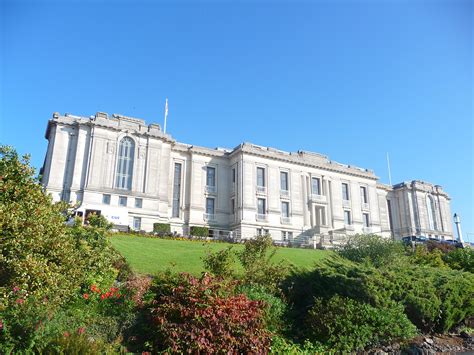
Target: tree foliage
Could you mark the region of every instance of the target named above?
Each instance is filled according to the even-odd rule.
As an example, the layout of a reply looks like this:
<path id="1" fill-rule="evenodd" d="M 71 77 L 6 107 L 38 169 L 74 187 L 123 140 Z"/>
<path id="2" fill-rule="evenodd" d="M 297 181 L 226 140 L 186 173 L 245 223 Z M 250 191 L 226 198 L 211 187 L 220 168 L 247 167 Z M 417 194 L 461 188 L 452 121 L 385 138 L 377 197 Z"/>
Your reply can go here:
<path id="1" fill-rule="evenodd" d="M 51 325 L 56 323 L 54 315 L 68 310 L 81 294 L 81 290 L 86 289 L 93 283 L 105 287 L 110 286 L 117 276 L 120 268 L 124 267 L 121 257 L 112 249 L 104 233 L 104 228 L 75 226 L 70 228 L 65 225 L 68 205 L 61 203 L 52 203 L 51 197 L 44 193 L 41 186 L 35 177 L 27 156 L 21 158 L 12 148 L 1 146 L 0 152 L 0 352 L 25 352 L 40 348 L 48 339 L 46 329 L 51 329 Z"/>

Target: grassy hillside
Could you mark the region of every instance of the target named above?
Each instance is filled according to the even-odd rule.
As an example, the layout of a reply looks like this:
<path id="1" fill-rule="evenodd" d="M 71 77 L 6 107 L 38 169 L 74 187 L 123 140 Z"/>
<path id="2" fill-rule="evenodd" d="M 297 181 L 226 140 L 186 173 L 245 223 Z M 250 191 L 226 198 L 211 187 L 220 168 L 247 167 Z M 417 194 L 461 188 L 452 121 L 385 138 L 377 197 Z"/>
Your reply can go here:
<path id="1" fill-rule="evenodd" d="M 222 243 L 209 243 L 193 241 L 180 241 L 124 235 L 118 235 L 110 237 L 113 246 L 127 259 L 134 271 L 145 274 L 155 274 L 168 268 L 178 272 L 188 272 L 197 275 L 203 271 L 203 264 L 201 258 L 209 250 L 213 251 L 225 248 L 232 244 Z M 275 258 L 276 261 L 285 260 L 296 266 L 305 268 L 310 267 L 318 260 L 328 255 L 329 251 L 289 248 L 278 248 Z M 243 245 L 233 245 L 234 250 L 241 250 Z"/>

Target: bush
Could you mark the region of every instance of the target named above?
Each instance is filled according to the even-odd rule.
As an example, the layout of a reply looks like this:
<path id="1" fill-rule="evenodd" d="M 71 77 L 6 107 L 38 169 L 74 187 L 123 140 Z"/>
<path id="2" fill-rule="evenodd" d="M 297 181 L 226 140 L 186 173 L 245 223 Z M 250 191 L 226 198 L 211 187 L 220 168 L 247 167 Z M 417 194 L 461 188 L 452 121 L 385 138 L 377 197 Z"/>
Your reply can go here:
<path id="1" fill-rule="evenodd" d="M 447 267 L 443 259 L 443 253 L 440 249 L 434 248 L 430 250 L 424 245 L 417 245 L 413 257 L 413 262 L 419 265 L 429 266 L 434 267 Z"/>
<path id="2" fill-rule="evenodd" d="M 308 328 L 309 339 L 319 341 L 334 350 L 342 352 L 350 352 L 356 350 L 362 350 L 367 346 L 398 340 L 408 339 L 416 334 L 416 328 L 407 318 L 401 305 L 394 305 L 389 308 L 377 308 L 367 304 L 336 295 L 328 299 L 317 298 L 308 314 L 306 323 Z"/>
<path id="3" fill-rule="evenodd" d="M 104 216 L 95 214 L 95 213 L 90 214 L 87 219 L 89 225 L 98 228 L 106 230 L 104 231 L 110 231 L 114 225 L 108 221 Z"/>
<path id="4" fill-rule="evenodd" d="M 443 259 L 446 264 L 451 268 L 457 270 L 462 270 L 467 272 L 474 273 L 474 249 L 468 248 L 458 248 L 444 255 L 443 254 Z"/>
<path id="5" fill-rule="evenodd" d="M 295 343 L 290 340 L 280 336 L 273 336 L 272 341 L 270 352 L 272 354 L 288 354 L 297 355 L 320 354 L 332 354 L 335 352 L 329 349 L 318 342 L 312 343 L 306 339 L 302 344 Z"/>
<path id="6" fill-rule="evenodd" d="M 369 262 L 375 266 L 380 266 L 389 264 L 403 257 L 404 253 L 404 248 L 401 242 L 391 240 L 375 235 L 356 235 L 349 238 L 348 243 L 341 248 L 338 253 L 345 258 L 355 262 Z"/>
<path id="7" fill-rule="evenodd" d="M 223 283 L 221 279 L 217 279 L 205 274 L 198 279 L 186 274 L 181 274 L 178 278 L 162 281 L 155 290 L 156 298 L 151 307 L 151 312 L 154 329 L 154 351 L 167 350 L 172 352 L 207 353 L 253 353 L 266 352 L 270 344 L 270 336 L 264 327 L 262 302 L 249 300 L 245 295 L 234 295 L 234 287 L 232 283 Z"/>
<path id="8" fill-rule="evenodd" d="M 190 234 L 193 236 L 200 237 L 208 237 L 209 235 L 209 228 L 207 227 L 195 226 L 191 226 L 190 230 Z"/>
<path id="9" fill-rule="evenodd" d="M 264 308 L 264 319 L 266 328 L 275 334 L 284 331 L 285 325 L 284 319 L 287 309 L 286 305 L 280 297 L 278 297 L 271 293 L 262 286 L 257 285 L 249 286 L 245 286 L 238 287 L 237 291 L 246 295 L 251 300 L 263 302 Z"/>
<path id="10" fill-rule="evenodd" d="M 171 234 L 171 228 L 170 224 L 160 223 L 154 223 L 153 226 L 153 232 L 158 234 L 159 235 L 167 235 Z"/>
<path id="11" fill-rule="evenodd" d="M 204 266 L 209 272 L 216 276 L 224 278 L 232 278 L 233 276 L 234 252 L 233 254 L 232 245 L 226 248 L 212 253 L 209 249 L 206 255 L 202 258 Z"/>
<path id="12" fill-rule="evenodd" d="M 336 257 L 331 257 L 320 262 L 315 270 L 295 273 L 285 282 L 285 291 L 291 307 L 294 328 L 291 332 L 301 339 L 306 335 L 301 330 L 299 326 L 306 316 L 307 310 L 313 306 L 314 298 L 330 299 L 336 295 L 352 299 L 358 302 L 365 303 L 377 308 L 387 309 L 398 303 L 403 305 L 408 319 L 422 331 L 446 331 L 474 314 L 474 301 L 471 296 L 474 292 L 474 275 L 444 268 L 437 268 L 408 264 L 376 268 L 368 264 L 358 264 Z"/>
<path id="13" fill-rule="evenodd" d="M 28 157 L 19 158 L 16 152 L 8 147 L 0 147 L 0 320 L 2 327 L 0 334 L 0 353 L 26 352 L 41 348 L 54 334 L 62 331 L 62 326 L 75 321 L 72 317 L 63 323 L 58 321 L 55 315 L 68 312 L 74 308 L 82 289 L 93 283 L 110 286 L 119 272 L 115 267 L 119 256 L 111 247 L 101 228 L 76 226 L 69 228 L 65 225 L 67 205 L 63 203 L 53 204 L 50 197 L 44 194 L 41 186 L 34 176 L 34 171 L 29 165 Z M 85 313 L 82 308 L 76 315 Z"/>
<path id="14" fill-rule="evenodd" d="M 272 259 L 277 249 L 273 245 L 272 237 L 268 236 L 259 236 L 245 241 L 243 250 L 236 255 L 242 265 L 244 270 L 244 283 L 251 285 L 262 285 L 270 290 L 275 291 L 280 283 L 287 275 L 289 271 L 289 267 L 282 262 L 276 264 L 272 263 Z"/>

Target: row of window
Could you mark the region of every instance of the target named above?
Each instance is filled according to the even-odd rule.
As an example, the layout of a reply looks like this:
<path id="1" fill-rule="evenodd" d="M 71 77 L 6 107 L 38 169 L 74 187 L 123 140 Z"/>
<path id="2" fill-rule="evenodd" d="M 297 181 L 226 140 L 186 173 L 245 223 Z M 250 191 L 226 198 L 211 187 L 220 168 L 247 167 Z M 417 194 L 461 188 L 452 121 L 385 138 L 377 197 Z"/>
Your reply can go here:
<path id="1" fill-rule="evenodd" d="M 342 192 L 343 200 L 345 201 L 349 201 L 350 199 L 349 184 L 347 183 L 342 183 Z M 360 191 L 361 199 L 362 203 L 367 204 L 368 202 L 368 200 L 367 187 L 363 186 L 360 186 Z"/>
<path id="2" fill-rule="evenodd" d="M 344 210 L 344 224 L 347 225 L 351 225 L 353 224 L 351 211 L 349 210 Z M 363 218 L 364 227 L 370 227 L 369 213 L 364 213 L 362 214 Z"/>
<path id="3" fill-rule="evenodd" d="M 124 196 L 119 196 L 119 206 L 127 207 L 128 203 L 128 197 Z M 110 205 L 111 203 L 111 195 L 109 194 L 103 194 L 102 203 L 106 205 Z M 143 204 L 143 199 L 141 198 L 135 198 L 134 201 L 134 207 L 137 208 L 142 208 Z"/>
<path id="4" fill-rule="evenodd" d="M 120 141 L 117 164 L 116 185 L 117 188 L 129 190 L 131 189 L 133 170 L 135 145 L 134 141 L 129 137 L 125 137 Z M 174 187 L 174 194 L 178 196 L 173 196 L 174 200 L 179 201 L 179 189 L 181 182 L 181 169 L 182 165 L 179 163 L 175 163 Z M 210 187 L 216 187 L 216 168 L 208 166 L 207 168 L 206 185 Z M 257 187 L 263 188 L 266 187 L 265 168 L 261 167 L 257 167 Z M 280 189 L 283 191 L 289 191 L 289 181 L 288 172 L 280 171 Z M 317 195 L 322 195 L 320 178 L 314 177 L 311 179 L 312 194 Z M 350 200 L 349 186 L 348 183 L 342 183 L 342 190 L 343 200 L 348 201 Z M 360 187 L 361 199 L 363 203 L 368 203 L 367 189 L 364 185 Z M 236 183 L 236 169 L 232 168 L 232 182 Z M 174 207 L 173 208 L 173 215 L 177 214 Z M 179 206 L 179 203 L 175 205 Z"/>

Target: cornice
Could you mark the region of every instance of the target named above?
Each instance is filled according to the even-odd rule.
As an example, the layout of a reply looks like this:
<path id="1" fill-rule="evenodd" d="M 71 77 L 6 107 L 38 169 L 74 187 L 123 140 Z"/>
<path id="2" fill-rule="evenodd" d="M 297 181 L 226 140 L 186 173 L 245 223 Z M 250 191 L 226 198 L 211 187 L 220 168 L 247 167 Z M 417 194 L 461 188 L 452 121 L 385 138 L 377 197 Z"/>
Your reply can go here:
<path id="1" fill-rule="evenodd" d="M 327 163 L 320 164 L 306 160 L 292 153 L 281 153 L 270 151 L 258 151 L 254 149 L 250 148 L 250 150 L 245 144 L 240 150 L 245 154 L 272 159 L 273 160 L 286 162 L 312 168 L 315 168 L 327 171 L 333 172 L 359 177 L 365 178 L 373 180 L 378 180 L 378 177 L 373 174 L 368 172 L 366 173 L 354 168 L 350 168 L 340 167 L 337 164 L 339 163 L 334 163 L 326 159 Z"/>
<path id="2" fill-rule="evenodd" d="M 118 126 L 111 123 L 112 122 L 118 122 L 122 119 L 127 122 L 131 122 L 132 118 L 122 118 L 120 115 L 111 119 L 99 118 L 95 119 L 75 116 L 60 116 L 57 115 L 48 121 L 48 125 L 46 133 L 46 139 L 51 125 L 58 125 L 73 126 L 77 127 L 82 126 L 95 127 L 99 127 L 118 132 L 122 132 L 148 138 L 150 137 L 158 139 L 168 143 L 174 144 L 176 141 L 169 135 L 163 133 L 157 129 L 155 124 L 151 124 L 148 126 L 135 123 L 140 128 L 146 128 L 146 131 L 135 128 L 131 125 Z"/>

